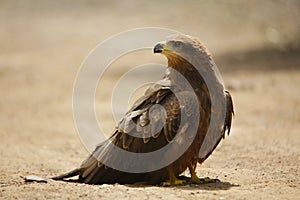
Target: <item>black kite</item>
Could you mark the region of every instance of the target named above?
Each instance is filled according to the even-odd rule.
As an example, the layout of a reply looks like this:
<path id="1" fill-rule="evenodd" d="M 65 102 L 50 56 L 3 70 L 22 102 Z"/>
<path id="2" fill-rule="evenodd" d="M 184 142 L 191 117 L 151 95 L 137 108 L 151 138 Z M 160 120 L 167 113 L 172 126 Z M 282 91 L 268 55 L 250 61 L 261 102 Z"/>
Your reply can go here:
<path id="1" fill-rule="evenodd" d="M 201 183 L 200 179 L 196 175 L 195 171 L 197 163 L 201 163 L 209 156 L 219 143 L 225 136 L 225 131 L 229 134 L 231 126 L 231 122 L 233 114 L 233 106 L 231 97 L 228 91 L 225 91 L 223 84 L 217 81 L 216 86 L 225 102 L 222 106 L 225 114 L 222 123 L 211 123 L 215 127 L 215 134 L 211 134 L 208 130 L 213 112 L 212 105 L 213 106 L 208 86 L 203 78 L 203 74 L 198 73 L 199 68 L 204 69 L 204 73 L 211 70 L 215 65 L 210 54 L 201 42 L 197 39 L 193 37 L 184 35 L 177 35 L 168 38 L 166 42 L 157 44 L 154 48 L 154 53 L 160 53 L 166 56 L 168 60 L 168 67 L 163 79 L 152 86 L 145 93 L 132 107 L 121 121 L 113 132 L 112 136 L 106 141 L 98 145 L 92 154 L 84 161 L 80 167 L 68 173 L 52 178 L 56 180 L 66 180 L 71 177 L 78 176 L 75 181 L 89 184 L 120 183 L 122 184 L 142 182 L 148 184 L 156 184 L 164 182 L 165 185 L 177 185 L 182 184 L 184 180 L 179 179 L 179 175 L 187 169 L 190 171 L 192 183 Z M 117 160 L 121 159 L 120 155 L 113 150 L 112 145 L 129 152 L 140 153 L 154 152 L 173 142 L 177 148 L 171 148 L 161 156 L 161 161 L 169 156 L 177 153 L 177 151 L 184 147 L 179 145 L 190 144 L 183 153 L 178 158 L 168 165 L 154 171 L 138 173 L 125 172 L 114 169 L 103 164 L 99 159 L 103 160 Z M 188 82 L 193 89 L 198 99 L 193 98 L 186 89 L 186 83 L 180 81 L 180 75 L 174 71 L 179 72 Z M 148 160 L 146 165 L 158 165 L 160 160 L 153 161 Z M 190 131 L 196 127 L 196 132 L 195 137 L 190 137 Z M 185 122 L 182 121 L 182 115 L 189 118 Z M 196 111 L 200 114 L 198 118 L 193 116 Z M 204 142 L 204 137 L 209 137 L 205 145 Z M 160 111 L 161 105 L 165 110 L 164 113 Z M 191 143 L 188 143 L 188 138 L 192 138 Z M 148 136 L 151 131 L 156 133 Z M 136 133 L 140 137 L 133 137 Z M 159 124 L 163 118 L 163 124 Z M 153 105 L 160 105 L 154 108 Z M 180 128 L 180 123 L 184 123 Z M 158 130 L 157 127 L 163 127 Z"/>

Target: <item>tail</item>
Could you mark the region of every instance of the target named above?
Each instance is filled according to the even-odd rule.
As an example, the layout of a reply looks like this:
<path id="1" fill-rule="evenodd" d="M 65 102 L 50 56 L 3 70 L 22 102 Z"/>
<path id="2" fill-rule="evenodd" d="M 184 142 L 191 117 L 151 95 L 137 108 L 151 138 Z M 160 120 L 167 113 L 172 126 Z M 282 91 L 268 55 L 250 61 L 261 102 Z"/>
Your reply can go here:
<path id="1" fill-rule="evenodd" d="M 49 179 L 55 180 L 59 180 L 71 182 L 80 182 L 78 177 L 78 179 L 76 179 L 66 180 L 66 179 L 79 175 L 81 170 L 82 169 L 78 168 L 76 169 L 75 169 L 71 171 L 64 174 L 58 176 L 52 177 Z"/>

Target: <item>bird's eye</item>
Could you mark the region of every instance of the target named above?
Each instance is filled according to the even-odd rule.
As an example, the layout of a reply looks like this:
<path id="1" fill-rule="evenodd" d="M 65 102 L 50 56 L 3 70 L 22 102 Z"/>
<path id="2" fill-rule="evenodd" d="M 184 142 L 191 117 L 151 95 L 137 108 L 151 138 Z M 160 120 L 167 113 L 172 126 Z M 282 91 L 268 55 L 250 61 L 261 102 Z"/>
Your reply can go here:
<path id="1" fill-rule="evenodd" d="M 177 48 L 182 46 L 182 42 L 178 41 L 174 42 L 174 47 L 176 47 Z"/>

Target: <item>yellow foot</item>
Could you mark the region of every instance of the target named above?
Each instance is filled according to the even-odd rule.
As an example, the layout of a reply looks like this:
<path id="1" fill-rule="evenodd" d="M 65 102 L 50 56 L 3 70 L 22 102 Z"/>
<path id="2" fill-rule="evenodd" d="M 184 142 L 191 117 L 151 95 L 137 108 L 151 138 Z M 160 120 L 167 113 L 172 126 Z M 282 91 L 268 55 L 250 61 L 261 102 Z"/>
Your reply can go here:
<path id="1" fill-rule="evenodd" d="M 190 180 L 191 183 L 196 184 L 201 184 L 201 180 L 195 175 L 192 175 L 191 179 Z"/>
<path id="2" fill-rule="evenodd" d="M 203 178 L 199 178 L 196 176 L 195 176 L 191 178 L 190 181 L 190 182 L 194 184 L 198 184 L 213 183 L 220 182 L 220 180 L 218 179 L 212 179 L 208 177 Z"/>
<path id="3" fill-rule="evenodd" d="M 184 180 L 177 179 L 175 180 L 169 181 L 171 180 L 162 183 L 162 186 L 166 187 L 171 186 L 176 186 L 183 185 L 187 182 Z"/>

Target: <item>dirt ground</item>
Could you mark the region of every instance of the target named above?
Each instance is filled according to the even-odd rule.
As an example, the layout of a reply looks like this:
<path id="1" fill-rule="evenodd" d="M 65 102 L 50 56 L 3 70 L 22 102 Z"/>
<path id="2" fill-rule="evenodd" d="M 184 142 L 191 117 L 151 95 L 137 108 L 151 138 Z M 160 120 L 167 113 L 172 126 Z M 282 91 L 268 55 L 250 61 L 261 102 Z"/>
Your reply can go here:
<path id="1" fill-rule="evenodd" d="M 298 0 L 278 1 L 251 1 L 247 4 L 233 1 L 168 1 L 162 2 L 138 1 L 121 1 L 100 2 L 94 1 L 37 1 L 0 1 L 0 138 L 0 199 L 171 199 L 300 199 L 300 51 L 299 45 L 300 25 L 299 21 L 300 5 Z M 91 50 L 100 42 L 112 35 L 128 29 L 146 26 L 166 27 L 199 37 L 211 51 L 220 70 L 227 88 L 231 91 L 234 101 L 236 114 L 234 118 L 232 131 L 203 165 L 198 165 L 197 174 L 202 177 L 218 178 L 222 182 L 200 185 L 189 185 L 174 187 L 119 185 L 90 185 L 50 181 L 46 183 L 25 183 L 21 177 L 32 174 L 43 177 L 49 177 L 60 174 L 78 166 L 88 153 L 81 142 L 76 132 L 72 114 L 72 93 L 74 80 L 81 63 Z M 97 111 L 104 130 L 110 130 L 115 126 L 108 106 L 111 88 L 106 86 L 97 96 Z M 108 84 L 118 77 L 124 69 L 133 64 L 132 59 L 125 59 L 116 64 L 117 72 L 107 75 Z M 149 52 L 144 52 L 145 57 L 164 64 L 165 58 L 158 56 L 147 56 Z M 142 56 L 138 56 L 138 60 L 143 64 Z M 183 174 L 189 176 L 188 171 Z"/>

